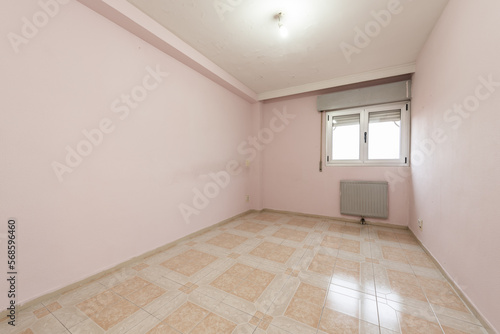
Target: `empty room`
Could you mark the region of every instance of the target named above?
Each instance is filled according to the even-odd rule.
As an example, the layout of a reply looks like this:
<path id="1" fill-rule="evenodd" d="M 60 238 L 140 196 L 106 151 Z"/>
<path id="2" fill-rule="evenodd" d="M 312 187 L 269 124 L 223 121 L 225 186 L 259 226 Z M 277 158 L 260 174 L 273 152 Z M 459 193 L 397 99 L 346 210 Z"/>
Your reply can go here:
<path id="1" fill-rule="evenodd" d="M 500 0 L 25 0 L 0 3 L 1 50 L 0 173 L 0 332 L 6 334 L 121 333 L 312 334 L 345 333 L 500 334 L 500 130 Z"/>

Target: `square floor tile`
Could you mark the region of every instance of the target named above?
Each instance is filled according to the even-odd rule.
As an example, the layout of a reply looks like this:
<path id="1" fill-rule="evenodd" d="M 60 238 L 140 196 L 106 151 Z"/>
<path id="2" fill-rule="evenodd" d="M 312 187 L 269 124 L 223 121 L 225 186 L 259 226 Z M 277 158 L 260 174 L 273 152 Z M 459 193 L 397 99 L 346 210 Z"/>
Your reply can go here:
<path id="1" fill-rule="evenodd" d="M 87 314 L 95 323 L 105 330 L 107 330 L 130 316 L 134 313 L 139 310 L 139 307 L 124 299 L 122 299 L 116 303 L 108 305 L 103 308 L 99 311 L 91 314 Z"/>
<path id="2" fill-rule="evenodd" d="M 312 304 L 298 298 L 293 297 L 285 312 L 285 316 L 293 319 L 299 322 L 307 325 L 313 328 L 317 328 L 319 323 L 322 311 L 322 307 L 314 304 Z"/>
<path id="3" fill-rule="evenodd" d="M 327 290 L 305 283 L 301 283 L 298 288 L 295 294 L 295 297 L 307 302 L 320 306 L 323 306 L 324 301 L 326 296 Z"/>
<path id="4" fill-rule="evenodd" d="M 256 256 L 272 261 L 282 263 L 286 263 L 296 249 L 292 247 L 277 244 L 269 242 L 263 242 L 249 253 Z"/>
<path id="5" fill-rule="evenodd" d="M 401 328 L 402 333 L 428 334 L 442 334 L 442 331 L 440 327 L 437 323 L 431 322 L 424 319 L 418 318 L 411 315 L 407 314 L 400 313 L 399 315 Z"/>
<path id="6" fill-rule="evenodd" d="M 271 222 L 275 222 L 281 218 L 279 215 L 272 214 L 266 213 L 260 213 L 252 218 L 252 219 L 264 221 Z"/>
<path id="7" fill-rule="evenodd" d="M 320 245 L 324 247 L 326 247 L 334 249 L 339 249 L 342 242 L 342 238 L 340 237 L 331 236 L 327 235 L 328 236 L 323 237 L 322 241 Z"/>
<path id="8" fill-rule="evenodd" d="M 127 296 L 132 293 L 150 284 L 151 283 L 139 277 L 135 277 L 130 279 L 129 279 L 113 287 L 112 290 L 116 293 L 122 296 Z"/>
<path id="9" fill-rule="evenodd" d="M 228 249 L 232 249 L 240 245 L 245 242 L 248 238 L 228 233 L 223 233 L 207 241 L 206 242 L 206 243 L 221 247 Z"/>
<path id="10" fill-rule="evenodd" d="M 234 228 L 240 230 L 247 232 L 255 233 L 259 233 L 267 227 L 267 225 L 259 223 L 251 222 L 244 222 Z"/>
<path id="11" fill-rule="evenodd" d="M 324 254 L 319 254 L 318 252 L 313 258 L 308 268 L 309 271 L 312 271 L 321 274 L 330 276 L 334 273 L 333 272 L 337 258 L 333 256 Z"/>
<path id="12" fill-rule="evenodd" d="M 146 286 L 135 291 L 127 296 L 126 298 L 139 307 L 143 307 L 147 305 L 162 295 L 167 291 L 160 287 L 159 287 L 154 284 L 150 284 Z"/>
<path id="13" fill-rule="evenodd" d="M 189 277 L 193 275 L 218 259 L 217 257 L 212 255 L 208 254 L 192 249 L 191 249 L 166 261 L 161 264 L 165 267 L 172 270 Z"/>
<path id="14" fill-rule="evenodd" d="M 236 324 L 217 315 L 211 312 L 207 317 L 196 326 L 190 334 L 232 334 L 237 325 Z"/>
<path id="15" fill-rule="evenodd" d="M 333 232 L 350 235 L 355 236 L 360 236 L 361 231 L 360 227 L 341 225 L 335 224 L 333 224 L 329 226 L 328 231 Z"/>
<path id="16" fill-rule="evenodd" d="M 182 333 L 188 333 L 207 316 L 210 312 L 203 308 L 190 302 L 186 302 L 175 311 L 166 318 L 163 322 L 173 328 Z"/>
<path id="17" fill-rule="evenodd" d="M 312 229 L 317 225 L 317 222 L 312 221 L 300 218 L 292 218 L 291 220 L 286 223 L 289 225 L 303 227 L 307 228 Z"/>
<path id="18" fill-rule="evenodd" d="M 359 333 L 359 319 L 339 312 L 334 311 L 328 308 L 325 308 L 322 315 L 320 324 L 319 329 L 325 332 L 334 334 L 339 333 Z"/>
<path id="19" fill-rule="evenodd" d="M 298 242 L 303 242 L 309 233 L 304 231 L 299 231 L 287 228 L 282 228 L 273 234 L 274 237 L 295 241 Z"/>
<path id="20" fill-rule="evenodd" d="M 236 264 L 214 280 L 210 285 L 218 289 L 251 302 L 255 302 L 269 285 L 275 277 L 274 274 L 248 266 L 240 264 Z"/>

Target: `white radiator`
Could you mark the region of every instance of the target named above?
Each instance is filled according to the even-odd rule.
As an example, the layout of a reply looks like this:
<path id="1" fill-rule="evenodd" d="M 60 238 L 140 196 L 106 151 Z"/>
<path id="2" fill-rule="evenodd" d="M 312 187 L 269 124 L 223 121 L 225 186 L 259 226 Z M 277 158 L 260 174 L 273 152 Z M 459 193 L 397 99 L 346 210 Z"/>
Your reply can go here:
<path id="1" fill-rule="evenodd" d="M 340 181 L 340 210 L 341 214 L 354 216 L 380 218 L 388 218 L 388 182 L 362 181 Z"/>

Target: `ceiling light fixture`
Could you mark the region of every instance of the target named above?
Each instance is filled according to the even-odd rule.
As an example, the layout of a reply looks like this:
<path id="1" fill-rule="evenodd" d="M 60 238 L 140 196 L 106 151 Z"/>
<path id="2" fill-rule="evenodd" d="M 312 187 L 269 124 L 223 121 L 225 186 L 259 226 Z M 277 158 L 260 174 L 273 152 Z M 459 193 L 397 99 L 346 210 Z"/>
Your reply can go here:
<path id="1" fill-rule="evenodd" d="M 282 21 L 283 13 L 281 12 L 280 11 L 277 15 L 278 20 L 278 24 L 280 35 L 284 38 L 286 38 L 288 35 L 288 29 L 284 25 Z"/>

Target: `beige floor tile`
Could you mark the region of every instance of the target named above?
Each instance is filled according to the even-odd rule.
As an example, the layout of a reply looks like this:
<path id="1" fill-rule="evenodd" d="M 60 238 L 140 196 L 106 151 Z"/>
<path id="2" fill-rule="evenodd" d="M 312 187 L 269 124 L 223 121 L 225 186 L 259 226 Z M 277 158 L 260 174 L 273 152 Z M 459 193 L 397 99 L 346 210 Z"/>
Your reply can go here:
<path id="1" fill-rule="evenodd" d="M 382 246 L 382 251 L 384 259 L 391 260 L 389 261 L 394 261 L 404 263 L 408 263 L 404 252 L 399 248 L 388 246 Z"/>
<path id="2" fill-rule="evenodd" d="M 279 238 L 296 241 L 299 242 L 303 242 L 307 236 L 309 232 L 294 230 L 295 229 L 285 228 L 280 228 L 278 231 L 273 234 L 274 237 Z"/>
<path id="3" fill-rule="evenodd" d="M 231 275 L 226 273 L 222 274 L 218 277 L 211 283 L 210 284 L 211 286 L 221 290 L 228 293 L 232 293 L 236 287 L 240 284 L 243 279 L 236 276 Z"/>
<path id="4" fill-rule="evenodd" d="M 122 300 L 117 303 L 112 305 L 107 306 L 98 312 L 94 313 L 89 316 L 92 320 L 102 328 L 106 330 L 116 325 L 120 322 L 126 319 L 134 313 L 140 309 L 135 305 L 126 300 Z"/>
<path id="5" fill-rule="evenodd" d="M 231 334 L 236 327 L 236 324 L 221 317 L 211 312 L 207 317 L 200 322 L 190 333 L 193 334 Z"/>
<path id="6" fill-rule="evenodd" d="M 33 312 L 37 319 L 39 319 L 51 313 L 50 312 L 46 307 L 45 307 L 43 307 L 34 311 Z"/>
<path id="7" fill-rule="evenodd" d="M 141 278 L 136 276 L 136 277 L 127 280 L 113 287 L 112 290 L 116 293 L 122 296 L 127 296 L 136 291 L 150 284 L 151 283 Z"/>
<path id="8" fill-rule="evenodd" d="M 407 333 L 424 334 L 442 334 L 442 331 L 438 323 L 432 322 L 406 314 L 400 314 L 400 318 L 401 330 L 403 334 Z"/>
<path id="9" fill-rule="evenodd" d="M 237 278 L 244 279 L 251 273 L 256 269 L 253 267 L 238 263 L 236 263 L 236 264 L 226 271 L 226 274 L 237 277 Z"/>
<path id="10" fill-rule="evenodd" d="M 340 234 L 344 234 L 354 236 L 360 236 L 361 232 L 361 228 L 359 227 L 348 225 L 342 224 L 342 225 L 335 223 L 331 225 L 330 225 L 328 229 L 328 231 L 333 232 Z"/>
<path id="11" fill-rule="evenodd" d="M 29 327 L 34 333 L 39 334 L 37 333 L 44 334 L 57 334 L 68 333 L 67 329 L 51 314 L 50 314 L 38 320 Z"/>
<path id="12" fill-rule="evenodd" d="M 228 249 L 232 249 L 240 245 L 245 242 L 248 238 L 228 233 L 223 233 L 207 241 L 206 242 L 206 243 L 221 247 Z"/>
<path id="13" fill-rule="evenodd" d="M 274 222 L 278 221 L 281 217 L 280 215 L 267 213 L 260 213 L 252 218 L 252 219 L 264 221 L 270 222 Z"/>
<path id="14" fill-rule="evenodd" d="M 246 221 L 235 227 L 235 229 L 247 232 L 255 233 L 259 233 L 267 227 L 267 225 L 259 223 L 252 222 Z"/>
<path id="15" fill-rule="evenodd" d="M 378 314 L 378 310 L 375 296 L 363 293 L 359 291 L 349 289 L 333 285 L 331 285 L 327 297 L 325 304 L 325 307 L 329 309 L 361 320 L 377 326 L 379 325 Z"/>
<path id="16" fill-rule="evenodd" d="M 149 314 L 150 313 L 157 318 L 161 320 L 165 319 L 165 318 L 171 314 L 187 301 L 189 296 L 185 294 L 179 292 L 179 294 L 175 297 L 171 299 L 170 300 L 159 307 L 150 311 L 148 310 Z M 162 299 L 160 297 L 158 300 Z M 151 304 L 150 305 L 154 304 L 154 302 Z"/>
<path id="17" fill-rule="evenodd" d="M 315 286 L 305 283 L 301 283 L 296 292 L 295 297 L 305 301 L 322 307 L 324 303 L 327 291 L 326 289 L 319 288 Z"/>
<path id="18" fill-rule="evenodd" d="M 145 263 L 140 263 L 134 266 L 132 266 L 132 270 L 133 269 L 137 271 L 140 271 L 145 269 L 150 266 L 149 265 Z"/>
<path id="19" fill-rule="evenodd" d="M 324 236 L 322 240 L 320 245 L 323 247 L 326 247 L 335 249 L 339 249 L 341 245 L 342 241 L 342 238 L 340 237 L 332 236 L 326 235 L 328 236 Z"/>
<path id="20" fill-rule="evenodd" d="M 257 285 L 265 287 L 267 287 L 272 281 L 276 276 L 276 275 L 260 269 L 254 269 L 245 279 L 246 282 L 250 282 Z"/>
<path id="21" fill-rule="evenodd" d="M 129 333 L 132 329 L 136 327 L 149 317 L 152 316 L 143 310 L 139 309 L 138 311 L 112 327 L 105 333 L 110 334 L 116 334 Z"/>
<path id="22" fill-rule="evenodd" d="M 295 251 L 297 249 L 292 247 L 277 244 L 270 242 L 265 241 L 251 251 L 250 254 L 262 258 L 280 263 L 286 263 Z"/>
<path id="23" fill-rule="evenodd" d="M 404 254 L 405 254 L 410 264 L 416 266 L 428 268 L 435 268 L 435 266 L 433 262 L 429 256 L 422 251 L 418 251 L 404 250 Z"/>
<path id="24" fill-rule="evenodd" d="M 400 303 L 392 301 L 381 302 L 382 299 L 378 298 L 378 303 L 377 303 L 380 325 L 381 327 L 398 332 L 400 331 L 400 321 L 401 315 L 407 315 L 433 323 L 437 323 L 437 320 L 432 309 L 428 303 L 421 303 L 417 305 L 412 305 Z"/>
<path id="25" fill-rule="evenodd" d="M 210 312 L 207 310 L 189 302 L 186 302 L 163 321 L 166 324 L 179 331 L 183 333 L 187 333 L 190 331 L 207 316 Z"/>
<path id="26" fill-rule="evenodd" d="M 301 322 L 295 320 L 286 316 L 283 316 L 274 318 L 271 327 L 275 327 L 290 334 L 298 333 L 305 334 L 317 334 L 317 328 L 313 328 Z"/>
<path id="27" fill-rule="evenodd" d="M 167 324 L 163 322 L 161 322 L 161 323 L 154 327 L 154 328 L 147 332 L 147 334 L 179 334 L 179 332 L 174 329 Z"/>
<path id="28" fill-rule="evenodd" d="M 477 324 L 466 321 L 459 320 L 455 318 L 437 314 L 438 318 L 446 334 L 459 334 L 463 333 L 478 334 L 486 334 L 487 332 L 484 327 L 479 324 Z"/>
<path id="29" fill-rule="evenodd" d="M 162 263 L 163 266 L 167 268 L 177 272 L 188 277 L 193 275 L 197 272 L 201 270 L 213 262 L 217 260 L 217 257 L 206 253 L 191 249 L 170 259 Z"/>
<path id="30" fill-rule="evenodd" d="M 34 334 L 32 330 L 29 328 L 27 329 L 22 331 L 18 334 Z"/>
<path id="31" fill-rule="evenodd" d="M 297 226 L 312 229 L 317 225 L 317 222 L 301 218 L 292 218 L 286 223 L 289 225 Z"/>
<path id="32" fill-rule="evenodd" d="M 334 273 L 333 272 L 337 258 L 334 256 L 317 253 L 313 258 L 308 268 L 307 269 L 314 272 L 324 275 L 330 276 Z"/>
<path id="33" fill-rule="evenodd" d="M 148 285 L 128 295 L 126 298 L 136 305 L 140 307 L 144 307 L 165 293 L 165 290 L 153 284 L 148 284 Z"/>
<path id="34" fill-rule="evenodd" d="M 319 329 L 325 332 L 334 334 L 339 333 L 359 333 L 359 319 L 350 316 L 339 312 L 334 311 L 328 308 L 325 308 L 321 317 L 321 323 L 320 321 Z"/>
<path id="35" fill-rule="evenodd" d="M 249 323 L 252 318 L 251 314 L 240 309 L 227 304 L 223 302 L 217 305 L 212 311 L 217 314 L 230 321 L 238 325 L 243 325 Z"/>
<path id="36" fill-rule="evenodd" d="M 307 302 L 301 299 L 294 297 L 291 301 L 284 315 L 306 325 L 313 328 L 317 328 L 320 320 L 322 310 L 322 306 L 315 305 Z"/>
<path id="37" fill-rule="evenodd" d="M 340 246 L 340 250 L 358 254 L 362 253 L 361 252 L 361 242 L 359 241 L 342 238 L 342 241 Z"/>
<path id="38" fill-rule="evenodd" d="M 242 283 L 237 286 L 231 293 L 236 296 L 251 302 L 255 302 L 260 295 L 261 295 L 265 288 L 259 285 L 254 284 L 250 282 L 245 282 L 247 283 Z"/>
<path id="39" fill-rule="evenodd" d="M 57 319 L 59 321 L 67 328 L 71 328 L 79 323 L 88 319 L 88 316 L 86 315 L 74 306 L 68 306 L 70 307 L 65 307 L 57 310 L 52 313 Z"/>
<path id="40" fill-rule="evenodd" d="M 95 334 L 100 334 L 105 333 L 105 330 L 98 326 L 95 322 L 90 319 L 83 321 L 69 328 L 70 332 L 73 334 L 86 334 L 90 333 Z"/>
<path id="41" fill-rule="evenodd" d="M 423 277 L 420 275 L 418 279 L 430 303 L 436 305 L 442 306 L 442 307 L 458 311 L 460 312 L 469 313 L 469 310 L 448 282 L 441 280 Z"/>
<path id="42" fill-rule="evenodd" d="M 108 306 L 115 304 L 123 300 L 122 298 L 113 292 L 109 290 L 104 292 L 87 300 L 84 301 L 77 305 L 78 310 L 79 309 L 88 316 L 90 316 L 103 310 Z"/>
<path id="43" fill-rule="evenodd" d="M 376 234 L 378 238 L 379 239 L 381 240 L 394 242 L 398 242 L 398 238 L 396 234 L 394 232 L 386 231 L 377 231 Z"/>

